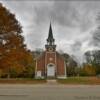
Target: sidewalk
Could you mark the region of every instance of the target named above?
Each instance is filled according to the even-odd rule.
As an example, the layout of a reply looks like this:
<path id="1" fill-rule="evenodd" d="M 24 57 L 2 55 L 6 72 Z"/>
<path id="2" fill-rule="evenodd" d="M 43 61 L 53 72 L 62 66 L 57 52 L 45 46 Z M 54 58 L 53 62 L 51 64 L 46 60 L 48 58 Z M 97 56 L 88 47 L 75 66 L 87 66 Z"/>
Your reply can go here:
<path id="1" fill-rule="evenodd" d="M 58 80 L 52 79 L 48 79 L 46 84 L 51 85 L 55 85 L 60 84 L 56 81 Z"/>

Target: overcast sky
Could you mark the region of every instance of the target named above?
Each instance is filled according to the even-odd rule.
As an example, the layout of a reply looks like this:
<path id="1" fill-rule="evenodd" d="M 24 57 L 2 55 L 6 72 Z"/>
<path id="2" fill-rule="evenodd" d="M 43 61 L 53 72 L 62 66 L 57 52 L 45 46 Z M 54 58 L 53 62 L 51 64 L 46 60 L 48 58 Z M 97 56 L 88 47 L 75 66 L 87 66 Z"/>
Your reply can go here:
<path id="1" fill-rule="evenodd" d="M 46 39 L 48 35 L 49 25 L 51 20 L 52 25 L 53 33 L 55 40 L 56 45 L 57 43 L 57 50 L 61 50 L 72 55 L 72 54 L 76 56 L 78 60 L 79 59 L 82 59 L 82 56 L 85 51 L 95 49 L 100 49 L 100 34 L 95 34 L 94 32 L 98 24 L 96 20 L 97 15 L 100 11 L 100 2 L 98 1 L 55 1 L 51 1 L 47 0 L 41 1 L 42 0 L 35 1 L 29 0 L 31 1 L 25 0 L 17 1 L 11 0 L 5 1 L 7 0 L 1 0 L 1 1 L 13 14 L 14 12 L 16 16 L 23 27 L 23 34 L 25 39 L 25 43 L 26 43 L 28 48 L 32 50 L 34 50 L 37 48 L 41 48 L 45 49 L 44 46 L 46 43 Z"/>

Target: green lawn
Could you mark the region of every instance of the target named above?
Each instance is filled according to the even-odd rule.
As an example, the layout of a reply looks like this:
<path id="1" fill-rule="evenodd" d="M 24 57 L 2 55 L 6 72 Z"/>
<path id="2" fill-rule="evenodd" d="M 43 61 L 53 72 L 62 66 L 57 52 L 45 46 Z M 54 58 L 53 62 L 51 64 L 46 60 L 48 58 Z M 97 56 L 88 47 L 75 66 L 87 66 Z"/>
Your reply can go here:
<path id="1" fill-rule="evenodd" d="M 63 84 L 81 84 L 86 85 L 84 84 L 93 85 L 100 85 L 100 78 L 94 77 L 69 77 L 66 79 L 58 79 L 57 82 Z"/>
<path id="2" fill-rule="evenodd" d="M 61 84 L 69 84 L 72 85 L 70 84 L 76 85 L 80 85 L 78 84 L 86 85 L 84 84 L 89 85 L 100 85 L 100 78 L 94 77 L 69 77 L 66 79 L 57 79 L 57 82 Z M 25 78 L 18 78 L 14 79 L 0 79 L 0 84 L 44 84 L 48 81 L 45 79 L 39 79 Z"/>
<path id="3" fill-rule="evenodd" d="M 46 80 L 44 79 L 34 79 L 24 78 L 26 79 L 22 78 L 17 78 L 15 79 L 0 79 L 0 84 L 41 84 L 46 83 Z"/>

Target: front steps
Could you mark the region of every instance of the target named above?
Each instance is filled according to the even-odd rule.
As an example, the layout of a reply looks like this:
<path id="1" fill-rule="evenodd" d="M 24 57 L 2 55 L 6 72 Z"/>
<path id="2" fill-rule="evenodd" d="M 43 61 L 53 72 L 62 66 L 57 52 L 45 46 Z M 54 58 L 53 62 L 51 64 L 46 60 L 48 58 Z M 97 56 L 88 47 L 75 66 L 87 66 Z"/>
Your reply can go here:
<path id="1" fill-rule="evenodd" d="M 47 84 L 50 85 L 48 84 L 52 85 L 50 84 L 54 85 L 58 84 L 56 79 L 47 79 Z"/>

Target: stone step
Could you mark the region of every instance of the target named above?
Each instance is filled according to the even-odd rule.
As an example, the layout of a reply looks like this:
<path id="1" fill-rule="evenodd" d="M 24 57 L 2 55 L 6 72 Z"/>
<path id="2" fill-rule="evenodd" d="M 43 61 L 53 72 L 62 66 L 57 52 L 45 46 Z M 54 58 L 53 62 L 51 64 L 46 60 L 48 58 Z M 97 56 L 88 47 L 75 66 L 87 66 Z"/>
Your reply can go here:
<path id="1" fill-rule="evenodd" d="M 53 79 L 48 79 L 47 82 L 47 84 L 57 84 L 57 80 Z"/>

